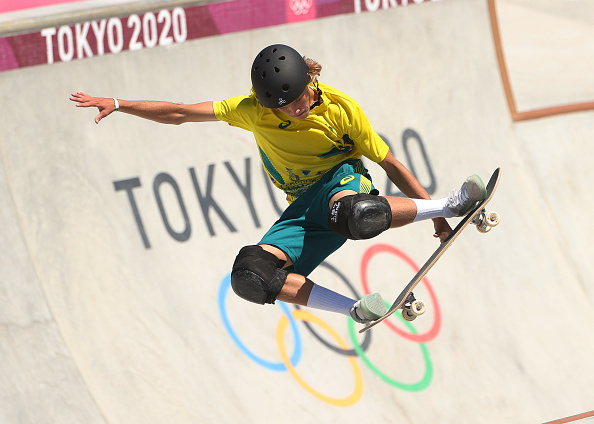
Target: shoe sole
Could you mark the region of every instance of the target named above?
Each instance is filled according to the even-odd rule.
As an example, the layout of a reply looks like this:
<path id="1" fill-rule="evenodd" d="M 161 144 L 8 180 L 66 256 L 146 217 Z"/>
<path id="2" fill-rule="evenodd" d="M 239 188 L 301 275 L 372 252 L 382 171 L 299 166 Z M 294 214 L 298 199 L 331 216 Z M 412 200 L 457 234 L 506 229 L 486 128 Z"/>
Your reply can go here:
<path id="1" fill-rule="evenodd" d="M 381 295 L 377 294 L 368 295 L 364 296 L 361 301 L 361 308 L 364 314 L 371 319 L 375 320 L 383 316 L 387 312 L 387 308 L 383 301 Z"/>

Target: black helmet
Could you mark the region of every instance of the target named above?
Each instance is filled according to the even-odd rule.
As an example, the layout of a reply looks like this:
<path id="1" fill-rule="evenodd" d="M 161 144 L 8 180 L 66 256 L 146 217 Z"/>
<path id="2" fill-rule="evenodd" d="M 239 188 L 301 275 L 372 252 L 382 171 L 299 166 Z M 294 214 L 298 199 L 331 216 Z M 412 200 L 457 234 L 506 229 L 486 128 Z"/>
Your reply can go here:
<path id="1" fill-rule="evenodd" d="M 270 108 L 278 108 L 293 102 L 303 93 L 310 81 L 307 65 L 301 55 L 291 47 L 279 43 L 265 48 L 256 56 L 251 69 L 251 76 L 253 88 L 258 99 L 263 106 Z"/>

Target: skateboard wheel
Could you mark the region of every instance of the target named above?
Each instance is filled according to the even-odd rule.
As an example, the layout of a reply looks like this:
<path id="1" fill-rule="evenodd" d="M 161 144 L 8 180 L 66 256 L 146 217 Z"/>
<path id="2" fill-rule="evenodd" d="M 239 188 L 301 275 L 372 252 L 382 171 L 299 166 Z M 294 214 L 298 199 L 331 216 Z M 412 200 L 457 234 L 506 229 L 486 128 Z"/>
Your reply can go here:
<path id="1" fill-rule="evenodd" d="M 410 322 L 411 321 L 415 320 L 417 316 L 408 308 L 406 308 L 402 310 L 402 315 L 405 320 Z"/>
<path id="2" fill-rule="evenodd" d="M 494 227 L 498 225 L 500 221 L 500 217 L 498 213 L 493 211 L 489 212 L 486 216 L 485 223 L 490 227 Z"/>
<path id="3" fill-rule="evenodd" d="M 411 313 L 416 316 L 420 316 L 426 312 L 426 308 L 425 303 L 419 300 L 415 300 L 417 301 L 412 302 L 410 309 Z"/>

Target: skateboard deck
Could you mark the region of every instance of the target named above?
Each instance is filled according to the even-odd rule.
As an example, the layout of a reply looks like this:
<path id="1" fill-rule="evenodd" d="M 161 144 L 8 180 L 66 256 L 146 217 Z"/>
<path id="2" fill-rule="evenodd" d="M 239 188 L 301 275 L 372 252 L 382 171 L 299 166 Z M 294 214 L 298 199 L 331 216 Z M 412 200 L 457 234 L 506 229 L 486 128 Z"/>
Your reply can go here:
<path id="1" fill-rule="evenodd" d="M 499 216 L 493 212 L 486 214 L 485 207 L 492 198 L 499 182 L 500 176 L 500 168 L 497 168 L 492 175 L 486 186 L 487 197 L 482 201 L 470 212 L 464 217 L 446 239 L 439 246 L 433 254 L 411 280 L 398 296 L 385 315 L 369 324 L 358 332 L 363 333 L 387 318 L 399 309 L 403 309 L 403 316 L 410 321 L 425 311 L 425 307 L 423 303 L 416 300 L 413 294 L 414 289 L 422 280 L 428 272 L 438 260 L 453 243 L 461 232 L 471 223 L 475 224 L 480 232 L 486 232 L 499 223 Z M 408 314 L 409 318 L 405 315 Z"/>

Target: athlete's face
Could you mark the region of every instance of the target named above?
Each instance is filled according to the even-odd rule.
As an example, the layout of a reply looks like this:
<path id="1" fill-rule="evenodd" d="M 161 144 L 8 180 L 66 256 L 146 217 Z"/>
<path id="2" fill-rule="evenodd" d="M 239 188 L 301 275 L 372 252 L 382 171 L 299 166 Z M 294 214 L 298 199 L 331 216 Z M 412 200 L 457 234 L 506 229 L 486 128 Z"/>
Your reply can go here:
<path id="1" fill-rule="evenodd" d="M 289 104 L 277 109 L 290 117 L 298 120 L 302 120 L 306 118 L 309 114 L 310 108 L 312 101 L 313 92 L 308 85 L 303 93 L 294 101 Z"/>

